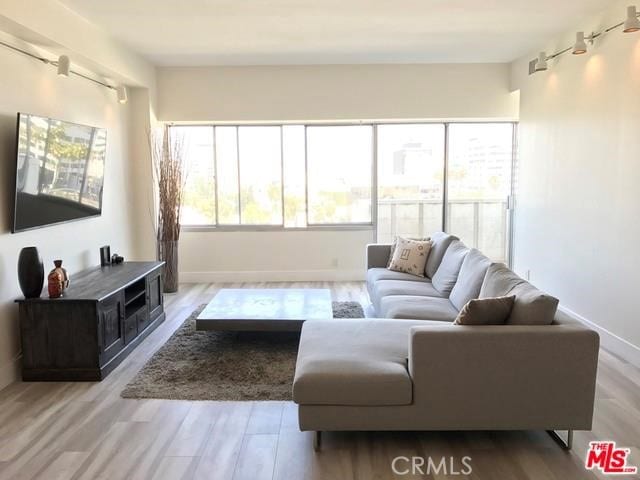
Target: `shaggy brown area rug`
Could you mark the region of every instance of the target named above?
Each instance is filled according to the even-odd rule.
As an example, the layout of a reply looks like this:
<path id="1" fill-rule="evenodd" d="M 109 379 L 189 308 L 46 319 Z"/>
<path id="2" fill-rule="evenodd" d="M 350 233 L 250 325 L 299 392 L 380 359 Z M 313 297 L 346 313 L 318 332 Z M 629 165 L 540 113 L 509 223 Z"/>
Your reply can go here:
<path id="1" fill-rule="evenodd" d="M 299 333 L 268 332 L 250 333 L 195 331 L 195 319 L 206 305 L 200 305 L 185 321 L 165 344 L 159 349 L 121 393 L 122 398 L 150 398 L 192 400 L 240 401 L 257 400 L 290 400 L 292 383 L 299 340 Z M 364 311 L 358 302 L 333 302 L 334 318 L 364 318 Z"/>

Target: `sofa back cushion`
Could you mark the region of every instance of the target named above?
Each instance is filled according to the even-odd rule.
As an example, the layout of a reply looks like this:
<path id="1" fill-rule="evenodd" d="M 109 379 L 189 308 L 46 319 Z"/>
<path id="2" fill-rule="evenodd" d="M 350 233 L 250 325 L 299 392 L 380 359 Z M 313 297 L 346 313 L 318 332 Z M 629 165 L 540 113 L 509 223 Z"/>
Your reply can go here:
<path id="1" fill-rule="evenodd" d="M 515 295 L 515 302 L 509 318 L 506 324 L 513 325 L 550 325 L 553 323 L 559 300 L 554 297 L 544 293 L 526 281 L 515 286 L 509 295 Z"/>
<path id="2" fill-rule="evenodd" d="M 452 242 L 459 239 L 456 237 L 442 232 L 438 232 L 433 234 L 430 238 L 432 245 L 431 251 L 427 260 L 425 271 L 427 277 L 433 278 L 444 257 L 445 253 Z"/>
<path id="3" fill-rule="evenodd" d="M 492 298 L 506 296 L 518 284 L 525 282 L 522 278 L 517 275 L 505 265 L 500 263 L 489 265 L 480 291 L 479 298 Z"/>
<path id="4" fill-rule="evenodd" d="M 459 272 L 457 280 L 450 294 L 450 302 L 460 311 L 470 300 L 478 298 L 487 271 L 492 261 L 476 249 L 471 249 L 464 259 Z"/>
<path id="5" fill-rule="evenodd" d="M 462 264 L 469 250 L 460 240 L 454 240 L 447 249 L 437 270 L 432 278 L 432 285 L 440 292 L 448 296 L 455 285 Z"/>
<path id="6" fill-rule="evenodd" d="M 513 325 L 549 325 L 553 322 L 559 301 L 554 297 L 544 293 L 519 276 L 502 264 L 494 264 L 489 267 L 481 288 L 479 298 L 487 298 L 514 295 L 515 301 L 510 316 L 506 323 Z"/>

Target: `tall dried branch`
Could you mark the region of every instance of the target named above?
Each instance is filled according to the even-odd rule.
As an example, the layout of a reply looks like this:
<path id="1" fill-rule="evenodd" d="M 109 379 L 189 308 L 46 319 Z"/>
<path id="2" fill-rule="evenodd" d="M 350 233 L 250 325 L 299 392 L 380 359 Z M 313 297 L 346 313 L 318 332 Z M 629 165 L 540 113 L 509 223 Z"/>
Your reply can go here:
<path id="1" fill-rule="evenodd" d="M 184 162 L 184 140 L 179 134 L 169 134 L 169 129 L 166 125 L 161 132 L 151 132 L 149 136 L 150 148 L 157 186 L 158 202 L 157 225 L 157 241 L 178 241 L 180 234 L 180 220 L 183 196 L 187 177 Z"/>

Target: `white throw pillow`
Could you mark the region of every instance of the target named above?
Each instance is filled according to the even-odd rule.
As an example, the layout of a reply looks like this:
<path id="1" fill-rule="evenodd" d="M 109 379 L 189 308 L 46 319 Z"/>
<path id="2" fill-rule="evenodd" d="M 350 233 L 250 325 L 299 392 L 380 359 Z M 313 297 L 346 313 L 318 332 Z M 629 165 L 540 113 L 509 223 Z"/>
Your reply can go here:
<path id="1" fill-rule="evenodd" d="M 395 243 L 395 247 L 393 251 L 388 269 L 394 271 L 406 273 L 421 277 L 425 277 L 425 266 L 432 245 L 430 241 L 423 241 L 407 239 L 401 237 L 397 237 Z"/>

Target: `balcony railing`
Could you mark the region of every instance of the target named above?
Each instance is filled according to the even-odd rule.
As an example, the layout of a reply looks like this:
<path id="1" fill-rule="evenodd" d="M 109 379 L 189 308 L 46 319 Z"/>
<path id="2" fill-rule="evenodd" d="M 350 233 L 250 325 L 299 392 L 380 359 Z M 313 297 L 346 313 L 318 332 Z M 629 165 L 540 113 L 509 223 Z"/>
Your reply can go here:
<path id="1" fill-rule="evenodd" d="M 506 199 L 455 199 L 448 202 L 446 207 L 447 223 L 447 231 L 458 236 L 469 246 L 477 248 L 495 261 L 505 262 L 508 257 L 509 237 L 508 205 Z M 424 200 L 380 199 L 378 203 L 378 242 L 391 242 L 396 235 L 404 236 L 425 237 L 436 231 L 442 230 L 443 205 L 441 201 L 433 200 Z"/>

